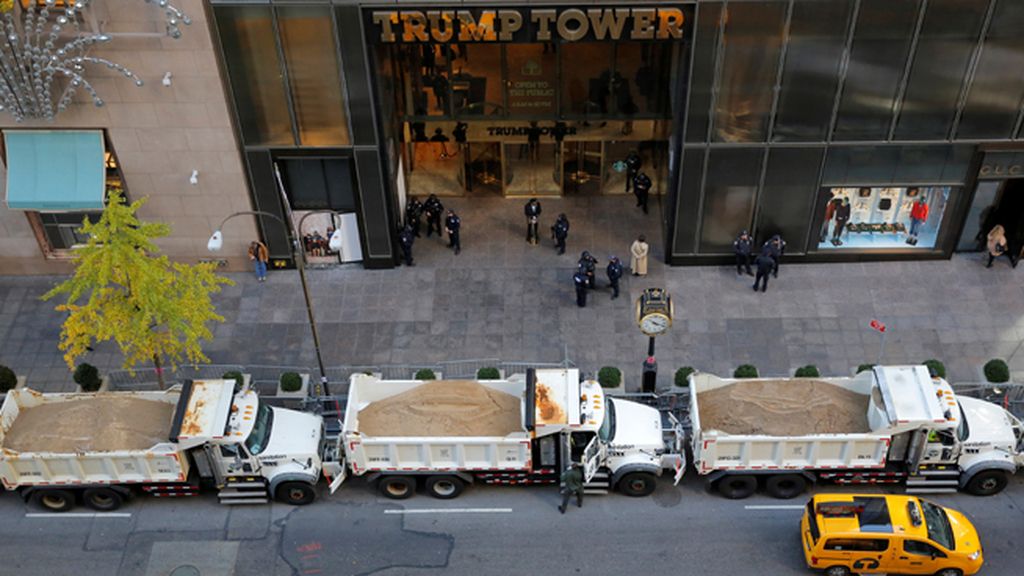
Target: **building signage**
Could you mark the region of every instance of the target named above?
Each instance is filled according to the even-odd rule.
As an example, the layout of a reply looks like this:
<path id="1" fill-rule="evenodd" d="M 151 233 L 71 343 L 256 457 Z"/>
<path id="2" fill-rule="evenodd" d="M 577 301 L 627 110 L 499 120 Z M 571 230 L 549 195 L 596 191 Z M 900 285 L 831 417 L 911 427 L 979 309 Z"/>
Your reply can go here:
<path id="1" fill-rule="evenodd" d="M 526 8 L 426 10 L 377 10 L 369 13 L 374 32 L 369 37 L 383 43 L 405 43 L 548 42 L 557 39 L 570 42 L 585 40 L 677 40 L 682 38 L 684 25 L 687 20 L 682 7 L 653 7 L 547 8 Z"/>
<path id="2" fill-rule="evenodd" d="M 1006 151 L 990 151 L 985 153 L 983 161 L 979 171 L 978 179 L 995 179 L 1018 178 L 1024 177 L 1024 152 Z"/>

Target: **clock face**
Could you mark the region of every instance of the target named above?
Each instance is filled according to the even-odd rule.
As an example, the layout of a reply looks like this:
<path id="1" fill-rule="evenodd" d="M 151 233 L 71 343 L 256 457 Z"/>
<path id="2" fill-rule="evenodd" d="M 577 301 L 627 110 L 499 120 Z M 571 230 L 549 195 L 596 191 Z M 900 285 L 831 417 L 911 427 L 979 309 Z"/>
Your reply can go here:
<path id="1" fill-rule="evenodd" d="M 669 318 L 663 314 L 659 313 L 654 313 L 644 316 L 640 321 L 640 328 L 642 332 L 648 335 L 655 335 L 660 334 L 666 331 L 670 324 Z"/>

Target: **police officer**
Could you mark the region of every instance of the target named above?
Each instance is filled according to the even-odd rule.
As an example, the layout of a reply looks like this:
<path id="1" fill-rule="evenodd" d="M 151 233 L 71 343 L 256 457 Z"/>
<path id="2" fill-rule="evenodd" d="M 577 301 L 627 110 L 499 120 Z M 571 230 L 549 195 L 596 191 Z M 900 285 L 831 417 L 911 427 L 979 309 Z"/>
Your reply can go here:
<path id="1" fill-rule="evenodd" d="M 777 278 L 779 269 L 779 262 L 784 252 L 786 245 L 785 241 L 781 239 L 780 235 L 776 234 L 763 245 L 762 252 L 767 252 L 774 262 L 773 276 Z"/>
<path id="2" fill-rule="evenodd" d="M 597 260 L 587 251 L 583 251 L 578 262 L 578 267 L 580 271 L 584 273 L 587 283 L 587 287 L 592 289 L 596 287 L 595 274 Z"/>
<path id="3" fill-rule="evenodd" d="M 764 293 L 767 288 L 769 276 L 776 266 L 775 261 L 770 255 L 769 250 L 764 250 L 755 262 L 757 269 L 753 290 L 757 291 L 763 278 L 763 284 L 760 289 Z"/>
<path id="4" fill-rule="evenodd" d="M 435 228 L 439 236 L 442 236 L 441 219 L 444 209 L 443 205 L 434 194 L 431 194 L 423 205 L 423 211 L 426 215 L 428 228 L 427 237 L 431 236 Z"/>
<path id="5" fill-rule="evenodd" d="M 625 191 L 629 192 L 630 188 L 642 165 L 642 160 L 636 150 L 631 150 L 625 160 L 627 170 L 626 179 L 626 186 Z"/>
<path id="6" fill-rule="evenodd" d="M 564 514 L 571 496 L 575 495 L 577 507 L 582 507 L 582 502 L 584 491 L 582 470 L 579 463 L 574 463 L 562 473 L 561 478 L 562 487 L 561 492 L 562 499 L 559 507 L 559 511 Z"/>
<path id="7" fill-rule="evenodd" d="M 746 274 L 752 276 L 754 275 L 751 269 L 751 259 L 753 244 L 752 238 L 749 236 L 748 231 L 743 230 L 733 243 L 734 252 L 736 259 L 737 274 L 741 275 L 743 272 L 742 268 L 745 268 Z"/>
<path id="8" fill-rule="evenodd" d="M 415 237 L 420 237 L 421 219 L 421 215 L 423 211 L 423 205 L 416 196 L 411 196 L 407 202 L 407 205 L 405 211 L 406 225 L 410 226 Z"/>
<path id="9" fill-rule="evenodd" d="M 637 199 L 637 207 L 641 207 L 646 215 L 648 212 L 648 202 L 649 192 L 652 185 L 651 179 L 643 172 L 638 172 L 633 181 L 633 191 Z"/>
<path id="10" fill-rule="evenodd" d="M 460 253 L 461 249 L 460 238 L 459 234 L 461 225 L 461 221 L 460 219 L 453 210 L 449 209 L 445 221 L 445 228 L 449 236 L 449 242 L 448 247 L 454 249 L 456 256 Z"/>
<path id="11" fill-rule="evenodd" d="M 415 236 L 412 229 L 408 224 L 402 228 L 399 234 L 399 242 L 405 264 L 408 266 L 414 266 L 412 255 L 412 248 Z"/>
<path id="12" fill-rule="evenodd" d="M 535 245 L 539 243 L 538 223 L 541 212 L 541 206 L 539 202 L 536 198 L 531 198 L 524 208 L 524 213 L 527 223 L 527 242 Z"/>
<path id="13" fill-rule="evenodd" d="M 576 295 L 576 302 L 579 307 L 585 307 L 587 298 L 587 277 L 581 268 L 574 274 L 573 279 Z"/>
<path id="14" fill-rule="evenodd" d="M 561 213 L 552 227 L 552 234 L 556 242 L 556 246 L 559 255 L 564 254 L 566 247 L 566 241 L 570 225 L 565 213 Z"/>
<path id="15" fill-rule="evenodd" d="M 606 272 L 609 280 L 609 284 L 613 291 L 612 298 L 613 300 L 619 297 L 619 281 L 623 274 L 623 267 L 619 259 L 613 255 L 606 269 Z"/>

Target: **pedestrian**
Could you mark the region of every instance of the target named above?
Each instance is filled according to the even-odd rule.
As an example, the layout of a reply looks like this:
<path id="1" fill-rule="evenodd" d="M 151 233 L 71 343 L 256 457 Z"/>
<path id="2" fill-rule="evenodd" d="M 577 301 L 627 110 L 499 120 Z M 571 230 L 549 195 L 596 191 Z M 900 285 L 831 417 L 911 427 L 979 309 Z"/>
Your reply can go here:
<path id="1" fill-rule="evenodd" d="M 634 149 L 629 152 L 625 160 L 625 163 L 627 171 L 626 176 L 626 186 L 625 191 L 628 193 L 635 177 L 636 177 L 642 165 L 642 160 L 637 151 Z"/>
<path id="2" fill-rule="evenodd" d="M 442 237 L 441 220 L 444 209 L 443 205 L 434 194 L 430 194 L 427 200 L 423 205 L 423 211 L 426 215 L 427 224 L 428 226 L 427 237 L 430 237 L 435 229 L 438 235 Z"/>
<path id="3" fill-rule="evenodd" d="M 539 217 L 542 210 L 539 201 L 535 198 L 531 198 L 524 208 L 524 213 L 527 223 L 527 236 L 526 241 L 531 244 L 536 245 L 539 243 L 539 236 L 538 229 Z"/>
<path id="4" fill-rule="evenodd" d="M 577 507 L 582 507 L 582 501 L 584 492 L 582 471 L 579 463 L 574 462 L 561 474 L 561 481 L 562 485 L 561 492 L 562 499 L 559 507 L 559 511 L 564 514 L 570 498 L 575 495 Z"/>
<path id="5" fill-rule="evenodd" d="M 570 225 L 565 213 L 561 213 L 552 227 L 552 235 L 555 240 L 559 255 L 564 254 L 566 247 L 566 241 Z"/>
<path id="6" fill-rule="evenodd" d="M 596 280 L 595 276 L 597 259 L 592 256 L 588 251 L 583 251 L 579 260 L 578 261 L 578 269 L 585 274 L 587 282 L 587 287 L 591 289 L 596 288 Z"/>
<path id="7" fill-rule="evenodd" d="M 269 253 L 266 245 L 259 241 L 252 241 L 248 250 L 248 258 L 253 262 L 255 274 L 259 282 L 265 282 L 267 273 L 267 264 L 269 260 Z"/>
<path id="8" fill-rule="evenodd" d="M 577 270 L 573 277 L 573 280 L 576 293 L 576 304 L 581 308 L 586 306 L 587 294 L 587 278 L 585 274 L 582 270 Z"/>
<path id="9" fill-rule="evenodd" d="M 406 224 L 411 227 L 414 236 L 418 238 L 421 237 L 420 231 L 421 225 L 421 215 L 423 211 L 423 205 L 416 196 L 411 196 L 407 202 L 405 212 Z"/>
<path id="10" fill-rule="evenodd" d="M 762 248 L 762 252 L 767 252 L 774 262 L 773 276 L 778 278 L 779 264 L 781 257 L 784 253 L 786 244 L 780 235 L 776 234 L 766 241 Z"/>
<path id="11" fill-rule="evenodd" d="M 412 229 L 408 224 L 402 228 L 399 234 L 399 242 L 403 257 L 404 263 L 408 266 L 414 266 L 412 255 L 412 248 L 415 237 Z"/>
<path id="12" fill-rule="evenodd" d="M 445 221 L 445 229 L 449 236 L 449 242 L 448 247 L 453 248 L 456 255 L 457 255 L 461 252 L 460 235 L 461 221 L 460 219 L 453 210 L 449 209 Z"/>
<path id="13" fill-rule="evenodd" d="M 734 242 L 733 245 L 736 262 L 737 274 L 742 276 L 744 267 L 747 275 L 752 276 L 754 275 L 751 268 L 751 261 L 753 241 L 747 230 L 743 230 Z"/>
<path id="14" fill-rule="evenodd" d="M 623 267 L 620 261 L 616 256 L 612 255 L 609 263 L 606 269 L 606 272 L 609 280 L 609 284 L 613 291 L 612 298 L 613 300 L 619 298 L 619 281 L 623 274 Z"/>
<path id="15" fill-rule="evenodd" d="M 642 207 L 644 213 L 648 214 L 648 202 L 649 192 L 652 185 L 651 179 L 643 172 L 638 172 L 633 181 L 633 191 L 637 199 L 636 207 Z"/>
<path id="16" fill-rule="evenodd" d="M 645 276 L 647 273 L 647 264 L 649 248 L 644 235 L 640 235 L 631 246 L 630 250 L 631 256 L 631 260 L 630 267 L 634 276 Z"/>
<path id="17" fill-rule="evenodd" d="M 770 255 L 766 249 L 755 261 L 755 265 L 757 269 L 753 290 L 757 291 L 760 284 L 763 278 L 763 284 L 760 291 L 765 292 L 767 288 L 769 276 L 775 268 L 775 261 Z"/>
<path id="18" fill-rule="evenodd" d="M 848 197 L 843 197 L 841 204 L 837 206 L 834 217 L 835 221 L 831 243 L 837 247 L 843 244 L 841 237 L 847 222 L 850 218 L 852 209 Z"/>
<path id="19" fill-rule="evenodd" d="M 1008 243 L 1005 234 L 1005 228 L 1001 225 L 995 225 L 987 236 L 988 261 L 985 267 L 990 268 L 997 257 L 1005 255 L 1010 260 L 1012 267 L 1016 267 L 1017 262 L 1013 259 L 1012 255 L 1008 250 Z"/>

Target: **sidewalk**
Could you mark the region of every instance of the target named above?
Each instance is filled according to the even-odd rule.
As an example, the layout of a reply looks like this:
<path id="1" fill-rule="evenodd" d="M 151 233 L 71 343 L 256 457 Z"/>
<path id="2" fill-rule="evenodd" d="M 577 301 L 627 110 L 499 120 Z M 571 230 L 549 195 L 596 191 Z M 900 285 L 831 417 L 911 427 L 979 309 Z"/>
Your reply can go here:
<path id="1" fill-rule="evenodd" d="M 980 255 L 959 255 L 950 261 L 796 265 L 785 263 L 765 294 L 751 291 L 751 277 L 738 277 L 732 267 L 666 268 L 661 262 L 659 234 L 648 234 L 654 253 L 648 278 L 624 277 L 622 297 L 612 302 L 602 271 L 612 250 L 628 264 L 628 246 L 637 233 L 655 222 L 656 210 L 647 218 L 633 209 L 587 223 L 574 220 L 566 255 L 557 257 L 549 238 L 536 247 L 526 244 L 520 201 L 474 200 L 476 204 L 506 202 L 517 217 L 504 220 L 485 210 L 459 210 L 463 218 L 463 253 L 456 257 L 435 238 L 420 238 L 414 248 L 417 267 L 367 271 L 357 267 L 310 271 L 309 276 L 326 365 L 422 364 L 446 360 L 498 358 L 508 361 L 559 362 L 567 345 L 569 357 L 588 374 L 607 364 L 623 368 L 629 389 L 637 388 L 648 339 L 634 326 L 633 303 L 644 287 L 665 286 L 675 301 L 677 320 L 668 335 L 658 338 L 659 385 L 668 385 L 676 368 L 686 365 L 725 376 L 741 363 L 754 363 L 764 375 L 791 375 L 794 367 L 815 363 L 824 375 L 846 375 L 857 364 L 879 360 L 879 335 L 867 326 L 875 317 L 888 325 L 884 363 L 915 363 L 934 357 L 944 361 L 953 382 L 978 381 L 978 367 L 993 356 L 1008 359 L 1024 339 L 1024 267 L 1012 270 L 1003 262 L 985 270 Z M 213 364 L 316 365 L 297 272 L 272 272 L 265 284 L 256 283 L 251 274 L 231 274 L 237 284 L 216 297 L 217 309 L 226 319 L 205 349 Z M 59 277 L 0 277 L 0 362 L 27 376 L 32 387 L 52 391 L 74 388 L 57 346 L 62 316 L 38 299 Z M 579 252 L 586 247 L 599 258 L 599 286 L 584 309 L 576 307 L 571 278 Z M 582 210 L 581 203 L 610 201 L 605 199 L 543 200 L 542 233 L 560 210 Z M 105 371 L 121 367 L 113 345 L 103 345 L 82 359 Z M 1024 351 L 1018 351 L 1011 368 L 1024 371 Z"/>

